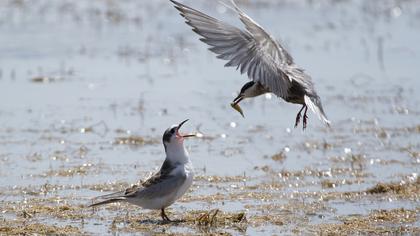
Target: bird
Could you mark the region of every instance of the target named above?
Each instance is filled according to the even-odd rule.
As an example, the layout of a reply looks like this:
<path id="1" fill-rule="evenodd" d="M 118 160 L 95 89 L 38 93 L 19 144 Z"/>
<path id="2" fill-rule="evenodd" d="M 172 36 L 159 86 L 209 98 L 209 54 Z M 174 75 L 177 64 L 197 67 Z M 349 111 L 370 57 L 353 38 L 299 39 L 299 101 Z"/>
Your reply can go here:
<path id="1" fill-rule="evenodd" d="M 145 209 L 150 209 L 161 210 L 160 215 L 163 221 L 172 221 L 165 213 L 165 208 L 171 205 L 185 194 L 192 184 L 194 175 L 193 167 L 187 151 L 184 146 L 184 138 L 197 136 L 194 134 L 181 134 L 178 130 L 189 120 L 185 120 L 178 125 L 173 125 L 164 132 L 162 139 L 166 155 L 166 157 L 159 171 L 140 185 L 135 185 L 122 191 L 97 197 L 92 200 L 97 202 L 88 206 L 94 207 L 106 204 L 118 202 L 127 202 L 141 207 Z"/>
<path id="2" fill-rule="evenodd" d="M 232 6 L 226 6 L 235 11 L 238 15 L 245 28 L 241 29 L 219 20 L 174 0 L 170 0 L 183 18 L 185 18 L 185 23 L 191 27 L 194 32 L 201 36 L 200 40 L 210 46 L 209 50 L 216 54 L 219 59 L 228 60 L 224 67 L 235 67 L 242 74 L 246 73 L 251 81 L 244 84 L 238 95 L 231 104 L 232 107 L 244 116 L 239 104 L 243 99 L 256 97 L 268 93 L 273 93 L 287 102 L 302 105 L 302 107 L 296 116 L 295 129 L 300 122 L 302 112 L 304 109 L 303 122 L 303 129 L 306 128 L 308 119 L 307 112 L 309 107 L 325 125 L 329 126 L 331 122 L 328 119 L 324 111 L 320 98 L 316 92 L 314 86 L 311 76 L 306 73 L 303 69 L 296 65 L 293 58 L 281 44 L 261 26 L 239 8 L 233 0 L 230 1 Z"/>

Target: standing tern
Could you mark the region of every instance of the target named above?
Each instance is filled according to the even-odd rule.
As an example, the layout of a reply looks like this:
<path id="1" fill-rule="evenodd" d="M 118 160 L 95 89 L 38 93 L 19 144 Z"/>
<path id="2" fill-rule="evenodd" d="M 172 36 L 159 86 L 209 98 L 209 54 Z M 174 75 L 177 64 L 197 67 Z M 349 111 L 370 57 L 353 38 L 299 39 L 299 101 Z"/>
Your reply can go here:
<path id="1" fill-rule="evenodd" d="M 193 134 L 182 135 L 179 132 L 180 127 L 189 120 L 185 120 L 178 125 L 174 125 L 166 130 L 163 135 L 163 142 L 166 154 L 165 160 L 159 171 L 139 186 L 135 185 L 122 191 L 98 197 L 93 200 L 101 200 L 89 206 L 92 207 L 117 202 L 127 202 L 141 207 L 147 209 L 154 209 L 161 210 L 161 216 L 163 221 L 171 221 L 165 213 L 165 209 L 185 194 L 192 184 L 193 180 L 193 168 L 188 153 L 183 144 L 184 138 L 197 136 Z"/>
<path id="2" fill-rule="evenodd" d="M 217 54 L 217 58 L 228 60 L 226 67 L 235 67 L 240 70 L 241 74 L 246 73 L 251 80 L 242 87 L 239 94 L 233 101 L 231 106 L 243 115 L 242 110 L 238 104 L 244 99 L 259 96 L 266 93 L 273 93 L 287 102 L 303 105 L 296 117 L 295 128 L 299 124 L 302 112 L 304 109 L 303 124 L 303 130 L 307 125 L 307 114 L 308 107 L 317 115 L 322 122 L 329 126 L 330 122 L 325 115 L 320 99 L 315 90 L 311 77 L 295 64 L 291 56 L 279 42 L 278 42 L 258 24 L 246 14 L 231 0 L 234 11 L 238 14 L 241 21 L 245 26 L 244 31 L 238 28 L 207 15 L 199 11 L 173 0 L 171 0 L 177 10 L 180 11 L 180 15 L 186 19 L 186 23 L 192 27 L 193 31 L 201 36 L 200 40 L 210 46 L 209 50 Z"/>

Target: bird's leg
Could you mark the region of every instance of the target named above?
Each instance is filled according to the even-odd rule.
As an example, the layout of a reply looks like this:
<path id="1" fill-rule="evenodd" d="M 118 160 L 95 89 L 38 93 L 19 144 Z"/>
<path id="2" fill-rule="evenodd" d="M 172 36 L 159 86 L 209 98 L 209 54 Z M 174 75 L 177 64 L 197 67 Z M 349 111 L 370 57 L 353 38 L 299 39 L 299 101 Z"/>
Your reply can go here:
<path id="1" fill-rule="evenodd" d="M 164 209 L 162 207 L 161 212 L 161 216 L 163 221 L 169 221 L 170 223 L 171 220 L 169 218 L 165 213 Z"/>
<path id="2" fill-rule="evenodd" d="M 308 107 L 306 106 L 303 119 L 303 130 L 305 130 L 307 126 L 307 120 L 308 118 L 307 113 Z"/>
<path id="3" fill-rule="evenodd" d="M 307 105 L 303 105 L 303 106 L 299 112 L 296 117 L 295 128 L 297 127 L 300 121 L 301 115 L 301 113 L 306 106 Z"/>

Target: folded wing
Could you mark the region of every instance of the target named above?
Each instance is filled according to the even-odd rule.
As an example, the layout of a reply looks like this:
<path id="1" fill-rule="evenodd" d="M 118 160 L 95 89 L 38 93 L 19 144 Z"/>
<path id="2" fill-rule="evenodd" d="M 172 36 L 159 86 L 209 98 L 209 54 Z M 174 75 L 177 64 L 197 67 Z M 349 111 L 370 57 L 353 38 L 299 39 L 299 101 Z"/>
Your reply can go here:
<path id="1" fill-rule="evenodd" d="M 92 199 L 95 203 L 92 204 L 87 207 L 92 207 L 102 205 L 116 202 L 123 201 L 130 197 L 134 196 L 136 192 L 140 190 L 142 188 L 140 188 L 136 185 L 133 186 L 125 190 L 109 194 L 100 196 L 93 199 Z"/>

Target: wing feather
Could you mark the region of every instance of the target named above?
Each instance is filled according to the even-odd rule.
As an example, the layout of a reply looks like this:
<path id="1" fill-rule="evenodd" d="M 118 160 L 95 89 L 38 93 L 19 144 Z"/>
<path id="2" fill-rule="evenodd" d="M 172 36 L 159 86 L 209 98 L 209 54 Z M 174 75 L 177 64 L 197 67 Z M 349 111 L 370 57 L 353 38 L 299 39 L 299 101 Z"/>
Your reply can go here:
<path id="1" fill-rule="evenodd" d="M 288 101 L 289 95 L 295 95 L 289 93 L 293 83 L 297 83 L 301 86 L 305 93 L 304 102 L 327 126 L 330 122 L 326 117 L 322 107 L 321 102 L 315 90 L 311 77 L 302 69 L 295 64 L 292 57 L 282 45 L 277 41 L 262 27 L 246 14 L 235 4 L 234 0 L 230 0 L 232 7 L 228 6 L 227 7 L 234 10 L 245 27 L 245 31 L 233 26 L 218 20 L 199 11 L 182 4 L 174 0 L 170 0 L 175 4 L 175 7 L 186 20 L 187 24 L 192 27 L 193 31 L 202 37 L 200 40 L 210 46 L 209 50 L 215 53 L 219 59 L 227 60 L 226 67 L 236 67 L 242 74 L 246 73 L 250 79 L 261 84 L 271 92 Z"/>
<path id="2" fill-rule="evenodd" d="M 187 178 L 188 177 L 184 174 L 175 174 L 177 175 L 163 176 L 161 177 L 162 179 L 154 184 L 149 186 L 148 187 L 136 192 L 135 197 L 139 198 L 143 198 L 150 199 L 157 198 L 174 193 L 176 193 L 179 188 L 184 184 Z"/>
<path id="3" fill-rule="evenodd" d="M 245 27 L 254 37 L 258 39 L 259 43 L 260 42 L 263 47 L 267 47 L 263 50 L 270 55 L 274 61 L 278 62 L 281 64 L 293 64 L 293 59 L 284 47 L 279 43 L 261 26 L 239 8 L 233 0 L 230 0 L 235 9 L 239 15 L 240 19 L 245 26 Z M 272 50 L 274 48 L 277 50 Z"/>
<path id="4" fill-rule="evenodd" d="M 191 8 L 174 0 L 170 0 L 175 4 L 175 7 L 186 20 L 186 23 L 192 27 L 194 32 L 202 37 L 200 40 L 209 45 L 209 50 L 217 54 L 219 59 L 227 60 L 226 67 L 236 67 L 242 74 L 246 72 L 250 79 L 261 84 L 279 97 L 286 98 L 291 84 L 289 78 L 282 71 L 288 64 L 293 63 L 293 59 L 284 48 L 279 45 L 265 30 L 249 17 L 232 2 L 241 20 L 245 26 L 246 30 L 241 30 L 233 26 L 220 21 L 197 10 Z"/>
<path id="5" fill-rule="evenodd" d="M 87 207 L 92 207 L 106 204 L 123 201 L 130 197 L 134 196 L 136 192 L 140 189 L 137 185 L 133 185 L 132 187 L 128 188 L 125 190 L 113 193 L 100 196 L 96 197 L 92 199 L 92 201 L 96 202 L 92 204 Z"/>

